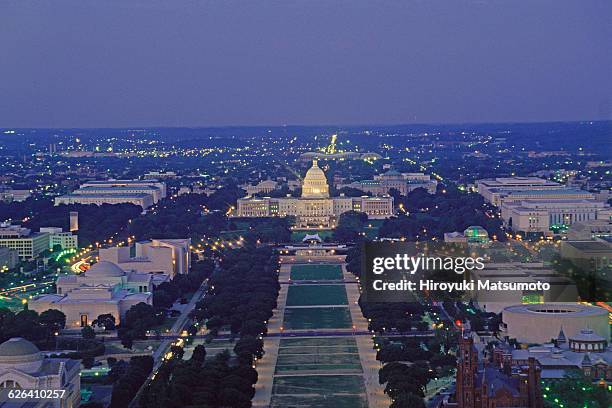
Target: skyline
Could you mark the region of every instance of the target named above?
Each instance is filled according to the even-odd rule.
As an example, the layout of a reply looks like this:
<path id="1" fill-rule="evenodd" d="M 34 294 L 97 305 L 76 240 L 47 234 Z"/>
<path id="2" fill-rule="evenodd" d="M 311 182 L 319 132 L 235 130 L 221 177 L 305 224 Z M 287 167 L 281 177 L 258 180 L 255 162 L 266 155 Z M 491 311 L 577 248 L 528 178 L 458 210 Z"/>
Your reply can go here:
<path id="1" fill-rule="evenodd" d="M 612 28 L 604 23 L 612 10 L 610 2 L 594 1 L 579 4 L 552 2 L 509 4 L 505 2 L 411 3 L 325 2 L 259 3 L 246 5 L 235 2 L 186 2 L 178 4 L 132 1 L 125 5 L 63 1 L 50 6 L 10 1 L 5 4 L 7 21 L 0 31 L 0 46 L 11 63 L 0 66 L 0 88 L 5 96 L 0 103 L 0 127 L 26 128 L 220 127 L 231 126 L 290 126 L 394 124 L 501 123 L 608 120 L 612 117 L 612 54 L 607 51 Z"/>

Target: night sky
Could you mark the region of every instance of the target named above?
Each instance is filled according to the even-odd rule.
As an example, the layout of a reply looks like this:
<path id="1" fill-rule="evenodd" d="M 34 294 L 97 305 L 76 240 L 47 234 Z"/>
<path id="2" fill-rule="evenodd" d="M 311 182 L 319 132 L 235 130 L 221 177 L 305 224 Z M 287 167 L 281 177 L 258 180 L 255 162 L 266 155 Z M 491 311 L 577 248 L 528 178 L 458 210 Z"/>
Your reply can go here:
<path id="1" fill-rule="evenodd" d="M 308 1 L 58 0 L 50 1 L 0 0 L 0 127 L 107 127 L 318 124 L 368 124 L 584 120 L 612 119 L 612 0 L 404 1 Z"/>

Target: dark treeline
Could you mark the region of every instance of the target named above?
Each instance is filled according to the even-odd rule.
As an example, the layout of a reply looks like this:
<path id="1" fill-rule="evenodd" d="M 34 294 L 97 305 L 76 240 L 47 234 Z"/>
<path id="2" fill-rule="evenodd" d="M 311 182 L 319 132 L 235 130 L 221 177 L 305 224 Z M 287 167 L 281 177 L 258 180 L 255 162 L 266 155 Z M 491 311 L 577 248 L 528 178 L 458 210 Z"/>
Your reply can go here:
<path id="1" fill-rule="evenodd" d="M 151 372 L 154 364 L 153 356 L 133 356 L 126 368 L 125 365 L 116 366 L 111 367 L 111 371 L 115 371 L 109 376 L 117 378 L 113 385 L 110 408 L 126 408 L 147 378 Z M 123 369 L 118 370 L 119 366 Z"/>
<path id="2" fill-rule="evenodd" d="M 22 337 L 36 344 L 41 348 L 47 348 L 50 344 L 54 344 L 55 333 L 60 331 L 65 327 L 66 317 L 61 311 L 54 309 L 50 309 L 39 314 L 31 310 L 23 310 L 15 313 L 7 308 L 0 308 L 0 343 L 14 337 Z"/>
<path id="3" fill-rule="evenodd" d="M 198 302 L 192 316 L 200 322 L 206 321 L 207 328 L 214 334 L 223 328 L 227 328 L 234 334 L 259 336 L 266 333 L 266 322 L 272 315 L 272 311 L 276 306 L 276 301 L 280 287 L 278 280 L 278 258 L 273 249 L 269 247 L 256 248 L 249 244 L 243 248 L 228 252 L 221 264 L 222 270 L 214 275 L 209 281 L 209 289 L 204 299 Z"/>
<path id="4" fill-rule="evenodd" d="M 197 290 L 205 279 L 210 277 L 216 266 L 212 260 L 208 259 L 203 261 L 193 262 L 191 270 L 188 275 L 177 275 L 171 280 L 163 283 L 156 287 L 153 292 L 153 304 L 155 307 L 170 308 L 174 302 L 182 296 Z"/>
<path id="5" fill-rule="evenodd" d="M 423 338 L 407 336 L 414 330 L 424 331 L 429 329 L 429 325 L 424 319 L 426 311 L 440 310 L 430 304 L 425 305 L 422 301 L 377 303 L 366 301 L 360 296 L 359 303 L 363 314 L 369 321 L 368 328 L 377 333 L 374 342 L 374 347 L 377 351 L 376 359 L 383 365 L 379 372 L 379 383 L 385 385 L 385 393 L 393 400 L 391 408 L 414 408 L 425 407 L 424 398 L 428 382 L 437 377 L 451 375 L 456 364 L 456 359 L 451 350 L 456 344 L 456 332 L 452 331 L 450 322 L 445 320 L 446 328 L 434 331 L 435 336 Z M 347 254 L 347 270 L 359 277 L 361 273 L 361 248 L 355 245 Z M 407 335 L 403 337 L 384 337 L 390 333 Z"/>
<path id="6" fill-rule="evenodd" d="M 402 207 L 407 213 L 385 220 L 379 231 L 379 237 L 402 238 L 409 240 L 428 240 L 433 238 L 442 239 L 445 232 L 464 231 L 467 227 L 476 225 L 484 227 L 491 237 L 495 236 L 498 241 L 505 241 L 506 237 L 501 228 L 502 223 L 500 217 L 494 216 L 496 212 L 493 207 L 485 203 L 480 195 L 473 193 L 465 193 L 452 186 L 447 186 L 439 188 L 436 194 L 428 194 L 423 188 L 416 189 L 404 196 L 400 195 L 396 190 L 391 190 L 395 200 L 395 205 Z"/>
<path id="7" fill-rule="evenodd" d="M 183 353 L 181 347 L 173 347 L 171 359 L 163 364 L 155 378 L 146 388 L 139 402 L 140 408 L 176 408 L 188 406 L 207 408 L 225 407 L 248 408 L 255 393 L 254 386 L 257 380 L 257 373 L 253 366 L 255 360 L 263 357 L 263 337 L 267 331 L 266 322 L 272 315 L 280 287 L 278 280 L 278 258 L 271 248 L 248 245 L 244 248 L 227 251 L 219 270 L 209 279 L 209 289 L 205 297 L 197 305 L 191 316 L 200 323 L 206 322 L 211 335 L 210 339 L 221 330 L 228 329 L 239 338 L 234 347 L 234 356 L 227 350 L 213 357 L 206 357 L 205 345 L 196 346 L 189 360 L 182 360 Z"/>
<path id="8" fill-rule="evenodd" d="M 105 204 L 100 206 L 75 204 L 54 206 L 51 199 L 32 197 L 22 202 L 5 203 L 0 201 L 0 220 L 12 219 L 14 223 L 20 223 L 36 232 L 41 227 L 62 227 L 65 231 L 69 231 L 69 212 L 74 211 L 79 212 L 79 246 L 84 247 L 110 237 L 128 224 L 129 220 L 136 218 L 142 211 L 140 207 L 132 204 Z M 21 221 L 27 218 L 25 222 Z"/>

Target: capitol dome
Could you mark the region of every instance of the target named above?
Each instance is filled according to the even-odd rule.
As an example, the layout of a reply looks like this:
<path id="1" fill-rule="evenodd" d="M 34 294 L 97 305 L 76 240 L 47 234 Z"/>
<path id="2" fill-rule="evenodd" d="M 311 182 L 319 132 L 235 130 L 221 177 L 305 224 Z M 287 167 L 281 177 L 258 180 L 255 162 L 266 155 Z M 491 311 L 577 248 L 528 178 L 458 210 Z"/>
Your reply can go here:
<path id="1" fill-rule="evenodd" d="M 329 189 L 326 176 L 322 169 L 318 167 L 317 160 L 313 160 L 313 165 L 307 172 L 303 181 L 302 188 L 302 198 L 329 198 Z"/>
<path id="2" fill-rule="evenodd" d="M 32 372 L 37 370 L 41 365 L 43 357 L 38 348 L 32 342 L 20 337 L 16 337 L 8 340 L 1 344 L 0 345 L 0 367 L 5 366 L 16 367 L 24 371 Z"/>
<path id="3" fill-rule="evenodd" d="M 105 261 L 100 261 L 92 266 L 85 274 L 89 277 L 120 277 L 125 275 L 125 272 L 117 265 L 111 262 Z"/>

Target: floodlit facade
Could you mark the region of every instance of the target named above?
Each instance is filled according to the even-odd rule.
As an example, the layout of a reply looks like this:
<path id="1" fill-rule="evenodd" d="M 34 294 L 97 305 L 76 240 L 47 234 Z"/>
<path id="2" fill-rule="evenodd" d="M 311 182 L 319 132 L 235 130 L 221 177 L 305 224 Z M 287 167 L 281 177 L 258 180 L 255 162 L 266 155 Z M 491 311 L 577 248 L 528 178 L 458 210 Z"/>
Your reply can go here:
<path id="1" fill-rule="evenodd" d="M 267 197 L 261 198 L 248 196 L 238 200 L 238 204 L 236 216 L 241 217 L 249 217 L 296 216 L 297 228 L 325 227 L 326 228 L 335 227 L 336 219 L 343 213 L 350 211 L 364 212 L 371 218 L 387 218 L 393 215 L 393 198 L 387 195 L 379 197 L 346 197 L 342 196 L 330 198 L 329 187 L 326 177 L 322 169 L 318 167 L 317 161 L 313 159 L 313 165 L 307 172 L 302 185 L 302 197 L 271 198 Z"/>
<path id="2" fill-rule="evenodd" d="M 41 227 L 39 231 L 42 233 L 47 233 L 49 236 L 49 248 L 52 249 L 58 244 L 63 250 L 74 249 L 78 249 L 78 236 L 70 232 L 64 232 L 62 228 L 56 227 Z"/>
<path id="3" fill-rule="evenodd" d="M 118 325 L 129 308 L 141 302 L 152 305 L 153 276 L 149 273 L 127 272 L 114 263 L 101 261 L 92 266 L 88 271 L 80 275 L 67 275 L 61 276 L 56 280 L 57 293 L 38 295 L 29 302 L 30 309 L 40 313 L 49 309 L 56 309 L 62 311 L 66 316 L 66 326 L 70 328 L 83 327 L 91 324 L 101 314 L 111 314 Z"/>
<path id="4" fill-rule="evenodd" d="M 516 232 L 544 234 L 555 233 L 563 233 L 573 224 L 579 222 L 587 222 L 598 219 L 609 218 L 610 208 L 606 203 L 597 200 L 594 194 L 587 191 L 564 187 L 564 185 L 535 177 L 512 177 L 477 181 L 477 187 L 478 191 L 486 201 L 500 208 L 504 225 Z"/>
<path id="5" fill-rule="evenodd" d="M 44 399 L 29 401 L 7 403 L 7 406 L 41 408 L 75 408 L 79 406 L 81 401 L 80 388 L 80 361 L 66 358 L 45 358 L 42 352 L 32 343 L 20 337 L 8 339 L 0 345 L 0 390 L 10 389 L 35 390 L 62 390 L 66 393 L 59 399 Z"/>
<path id="6" fill-rule="evenodd" d="M 496 206 L 501 206 L 502 201 L 509 193 L 517 191 L 548 190 L 553 190 L 564 189 L 563 185 L 537 177 L 508 177 L 506 178 L 485 179 L 476 181 L 478 193 L 488 202 Z"/>
<path id="7" fill-rule="evenodd" d="M 93 181 L 82 184 L 80 188 L 69 194 L 55 198 L 55 205 L 68 204 L 94 204 L 96 205 L 129 203 L 140 206 L 145 209 L 153 205 L 166 196 L 166 187 L 165 183 L 155 180 L 110 180 L 106 181 Z"/>
<path id="8" fill-rule="evenodd" d="M 154 239 L 149 241 L 137 242 L 134 248 L 134 256 L 131 256 L 131 247 L 116 247 L 100 249 L 99 254 L 101 261 L 108 261 L 117 265 L 124 270 L 157 275 L 164 275 L 161 280 L 171 279 L 178 274 L 186 274 L 189 272 L 191 265 L 190 239 Z"/>
<path id="9" fill-rule="evenodd" d="M 387 171 L 389 172 L 374 176 L 374 180 L 366 180 L 358 181 L 347 184 L 341 184 L 337 186 L 338 189 L 345 187 L 355 188 L 371 194 L 380 195 L 388 194 L 391 189 L 398 190 L 403 196 L 414 190 L 420 188 L 424 189 L 430 194 L 436 193 L 437 184 L 437 180 L 432 180 L 430 176 L 423 173 L 400 173 L 394 170 Z"/>
<path id="10" fill-rule="evenodd" d="M 511 286 L 506 290 L 499 290 L 493 291 L 486 288 L 480 288 L 476 285 L 474 289 L 468 292 L 470 298 L 477 304 L 479 308 L 487 312 L 500 313 L 504 308 L 519 304 L 534 304 L 546 302 L 575 302 L 578 298 L 578 292 L 574 283 L 568 278 L 560 275 L 550 267 L 540 262 L 503 262 L 495 263 L 486 263 L 484 269 L 480 270 L 476 269 L 471 270 L 469 274 L 470 278 L 478 282 L 499 282 Z M 526 288 L 514 284 L 536 284 L 538 282 L 550 284 L 550 290 Z"/>
<path id="11" fill-rule="evenodd" d="M 604 308 L 576 303 L 546 303 L 542 304 L 516 305 L 504 308 L 502 312 L 502 318 L 504 329 L 504 334 L 510 338 L 515 338 L 522 343 L 546 343 L 557 337 L 561 328 L 569 338 L 577 336 L 586 326 L 599 336 L 603 337 L 606 341 L 610 341 L 610 333 L 608 321 L 608 312 Z"/>
<path id="12" fill-rule="evenodd" d="M 564 230 L 576 222 L 585 222 L 596 220 L 599 213 L 607 208 L 605 203 L 592 200 L 578 199 L 580 200 L 538 200 L 511 202 L 504 203 L 501 208 L 502 218 L 505 224 L 514 230 L 512 231 L 530 233 L 528 232 L 545 233 L 551 230 L 556 231 Z"/>
<path id="13" fill-rule="evenodd" d="M 41 253 L 49 248 L 49 234 L 44 232 L 36 232 L 32 233 L 30 229 L 15 225 L 7 225 L 5 224 L 0 226 L 0 247 L 12 249 L 17 251 L 18 255 L 21 259 L 34 259 Z"/>

